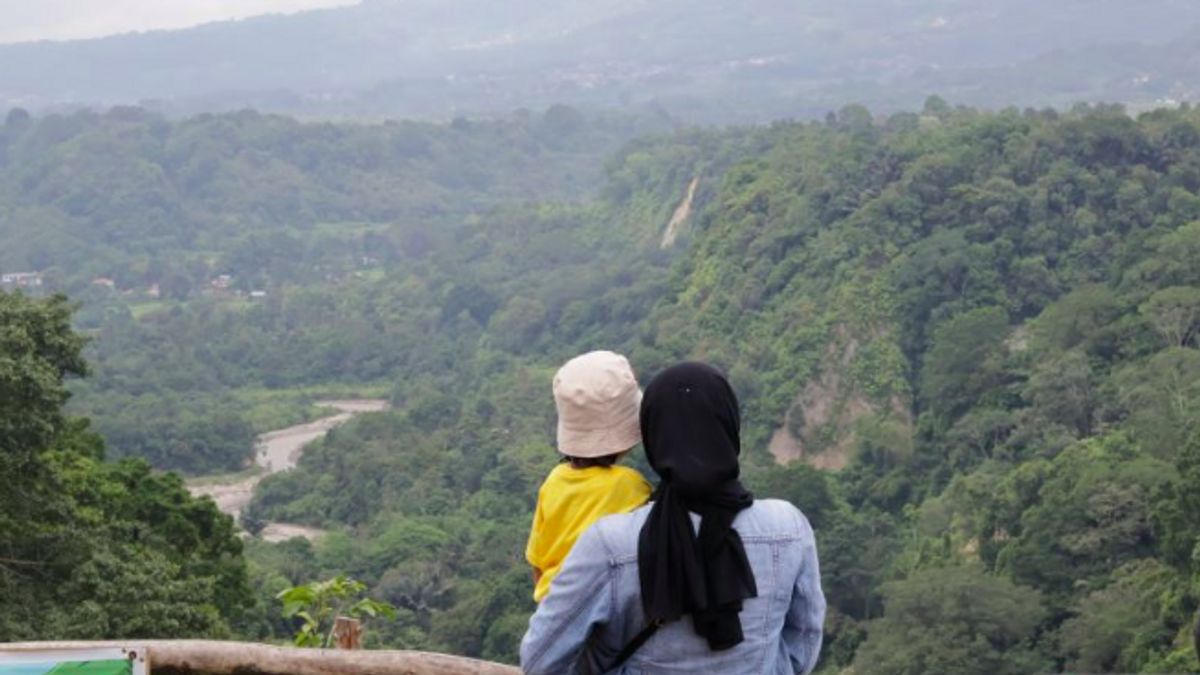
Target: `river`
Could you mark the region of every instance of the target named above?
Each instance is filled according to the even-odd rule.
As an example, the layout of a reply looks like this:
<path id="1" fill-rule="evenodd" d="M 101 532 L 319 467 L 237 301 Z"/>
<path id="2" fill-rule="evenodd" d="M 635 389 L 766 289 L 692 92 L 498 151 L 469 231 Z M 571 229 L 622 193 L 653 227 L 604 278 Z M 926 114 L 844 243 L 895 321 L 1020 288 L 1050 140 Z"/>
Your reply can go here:
<path id="1" fill-rule="evenodd" d="M 190 485 L 189 490 L 194 496 L 210 496 L 215 502 L 219 509 L 237 519 L 251 499 L 258 484 L 267 476 L 294 468 L 302 456 L 304 447 L 326 435 L 330 430 L 348 421 L 358 414 L 386 410 L 388 401 L 379 399 L 321 400 L 314 405 L 335 410 L 336 414 L 309 422 L 261 434 L 257 439 L 255 447 L 255 462 L 262 470 L 255 474 L 228 483 L 206 483 Z M 314 528 L 286 523 L 268 523 L 260 534 L 266 541 L 280 541 L 296 536 L 315 538 L 323 532 Z"/>

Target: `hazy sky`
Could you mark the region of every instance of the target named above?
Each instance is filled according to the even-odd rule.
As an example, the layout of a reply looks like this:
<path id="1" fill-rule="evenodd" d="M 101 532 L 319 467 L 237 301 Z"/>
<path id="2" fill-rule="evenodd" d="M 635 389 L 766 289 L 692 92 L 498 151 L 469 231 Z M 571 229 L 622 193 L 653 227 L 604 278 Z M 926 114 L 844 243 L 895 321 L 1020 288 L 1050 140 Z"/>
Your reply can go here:
<path id="1" fill-rule="evenodd" d="M 211 21 L 246 17 L 260 14 L 290 12 L 323 7 L 357 4 L 358 0 L 0 0 L 0 43 L 47 39 L 72 39 L 101 36 L 124 32 L 162 28 L 180 28 Z"/>

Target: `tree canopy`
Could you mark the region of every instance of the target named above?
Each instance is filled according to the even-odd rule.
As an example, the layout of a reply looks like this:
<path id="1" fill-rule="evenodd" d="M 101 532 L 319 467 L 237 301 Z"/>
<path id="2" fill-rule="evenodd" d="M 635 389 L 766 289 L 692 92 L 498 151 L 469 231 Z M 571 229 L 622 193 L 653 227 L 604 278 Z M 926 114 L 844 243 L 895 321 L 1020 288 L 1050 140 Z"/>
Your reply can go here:
<path id="1" fill-rule="evenodd" d="M 65 415 L 66 378 L 88 372 L 81 354 L 84 339 L 70 328 L 71 307 L 61 295 L 38 300 L 0 291 L 0 384 L 2 395 L 0 454 L 5 479 L 0 486 L 0 641 L 149 637 L 219 637 L 231 635 L 248 605 L 252 604 L 242 548 L 230 518 L 218 512 L 211 501 L 191 499 L 178 476 L 155 474 L 142 459 L 105 463 L 103 441 L 89 429 L 88 420 Z"/>

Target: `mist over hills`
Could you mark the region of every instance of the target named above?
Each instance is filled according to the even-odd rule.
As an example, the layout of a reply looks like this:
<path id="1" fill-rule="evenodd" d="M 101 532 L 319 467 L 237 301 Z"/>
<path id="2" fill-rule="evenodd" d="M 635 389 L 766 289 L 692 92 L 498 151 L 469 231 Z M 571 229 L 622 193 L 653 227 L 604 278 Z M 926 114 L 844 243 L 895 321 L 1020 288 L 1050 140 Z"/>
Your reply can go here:
<path id="1" fill-rule="evenodd" d="M 45 109 L 64 106 L 139 103 L 177 114 L 248 107 L 310 116 L 447 118 L 457 115 L 488 115 L 556 103 L 605 108 L 653 106 L 695 121 L 735 122 L 818 115 L 853 100 L 885 111 L 914 106 L 932 92 L 969 104 L 1063 105 L 1080 100 L 1110 99 L 1135 104 L 1188 97 L 1196 88 L 1195 70 L 1177 66 L 1198 54 L 1193 30 L 1200 21 L 1200 5 L 1182 0 L 1033 2 L 982 3 L 959 0 L 744 1 L 620 0 L 553 2 L 534 0 L 494 3 L 477 0 L 367 0 L 355 6 L 81 41 L 0 46 L 0 105 Z"/>

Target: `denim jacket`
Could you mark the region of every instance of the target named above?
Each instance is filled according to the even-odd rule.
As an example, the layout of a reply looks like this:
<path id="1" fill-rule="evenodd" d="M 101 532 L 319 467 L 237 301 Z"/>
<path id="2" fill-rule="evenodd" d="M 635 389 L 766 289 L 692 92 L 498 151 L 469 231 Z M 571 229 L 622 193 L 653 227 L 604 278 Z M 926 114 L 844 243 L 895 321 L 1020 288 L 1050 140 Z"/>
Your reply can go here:
<path id="1" fill-rule="evenodd" d="M 756 581 L 758 596 L 745 601 L 740 617 L 745 637 L 742 643 L 726 651 L 712 652 L 705 641 L 693 631 L 690 616 L 663 626 L 616 672 L 634 674 L 673 673 L 772 674 L 810 673 L 818 659 L 826 606 L 821 586 L 814 536 L 806 517 L 790 503 L 777 500 L 757 500 L 752 507 L 740 512 L 732 525 L 741 535 Z M 638 535 L 651 507 L 645 506 L 629 513 L 601 518 L 580 537 L 531 621 L 520 648 L 523 672 L 530 674 L 595 673 L 608 671 L 618 652 L 644 628 L 637 560 Z M 693 521 L 698 526 L 700 518 L 693 513 Z"/>

